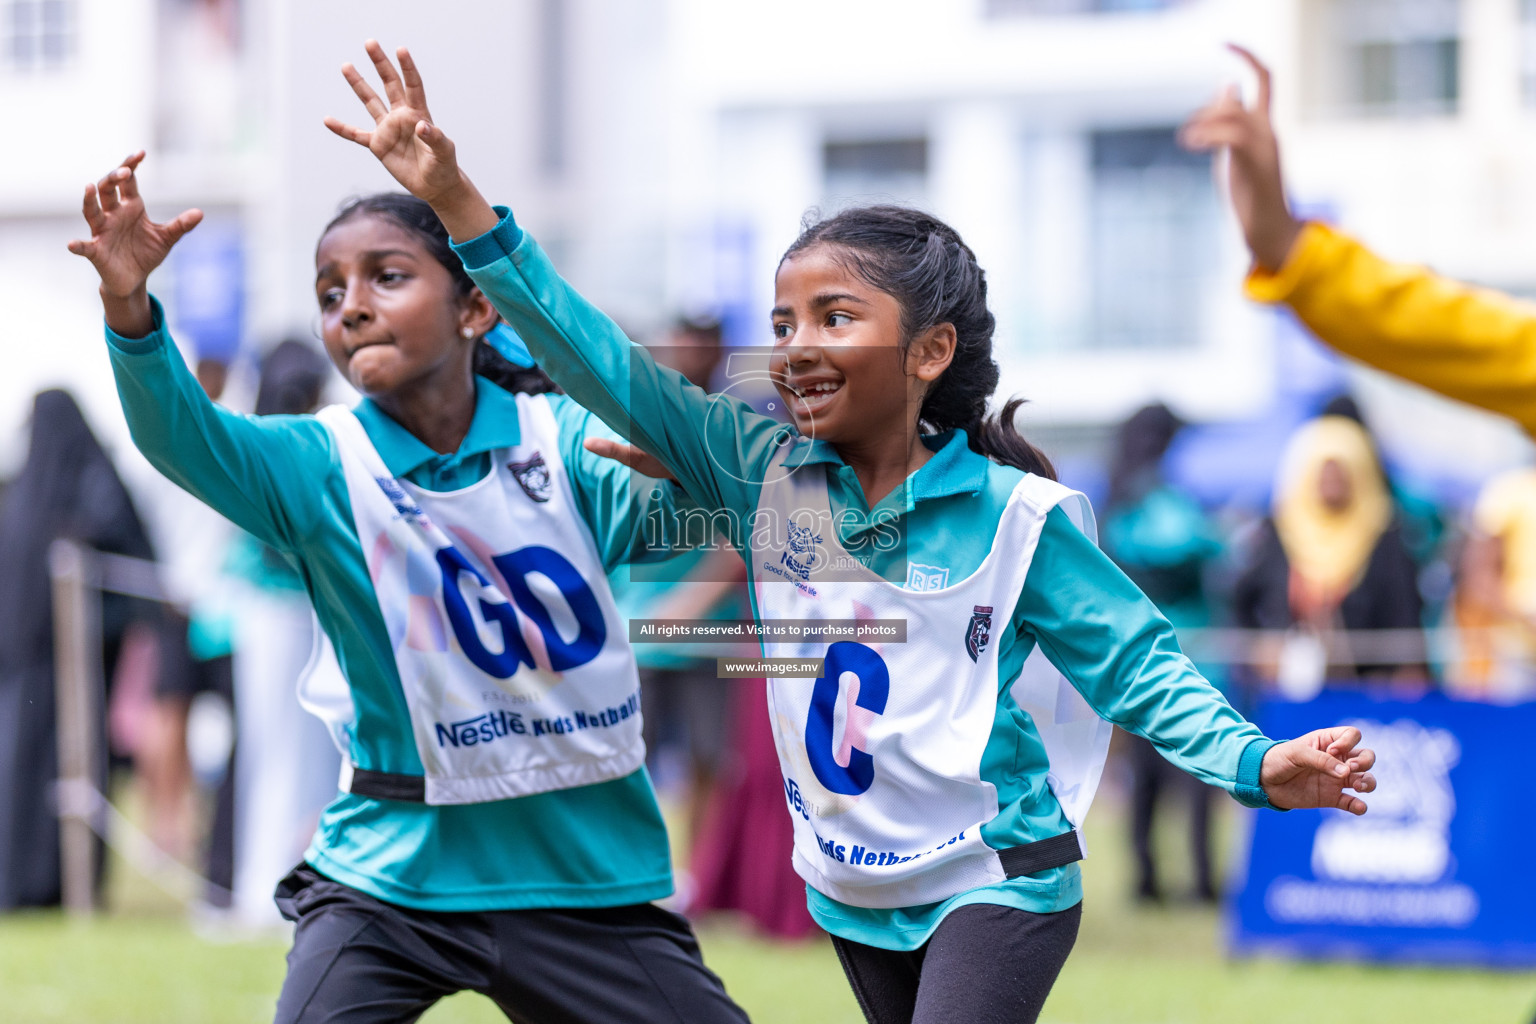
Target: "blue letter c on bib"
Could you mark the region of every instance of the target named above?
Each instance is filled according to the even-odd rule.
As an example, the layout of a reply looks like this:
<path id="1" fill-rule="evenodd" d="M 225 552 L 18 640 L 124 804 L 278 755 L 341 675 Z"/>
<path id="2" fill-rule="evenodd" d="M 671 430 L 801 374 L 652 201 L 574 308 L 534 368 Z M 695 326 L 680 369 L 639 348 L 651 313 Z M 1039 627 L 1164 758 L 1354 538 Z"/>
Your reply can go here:
<path id="1" fill-rule="evenodd" d="M 853 673 L 860 680 L 856 705 L 874 714 L 883 714 L 889 695 L 889 673 L 885 662 L 874 650 L 861 643 L 843 641 L 831 644 L 826 651 L 823 674 L 816 680 L 805 733 L 805 744 L 810 765 L 818 781 L 831 792 L 844 795 L 858 795 L 868 790 L 874 779 L 874 764 L 870 754 L 855 746 L 850 749 L 849 764 L 845 767 L 837 763 L 833 746 L 834 715 L 839 689 L 839 680 L 844 673 Z"/>

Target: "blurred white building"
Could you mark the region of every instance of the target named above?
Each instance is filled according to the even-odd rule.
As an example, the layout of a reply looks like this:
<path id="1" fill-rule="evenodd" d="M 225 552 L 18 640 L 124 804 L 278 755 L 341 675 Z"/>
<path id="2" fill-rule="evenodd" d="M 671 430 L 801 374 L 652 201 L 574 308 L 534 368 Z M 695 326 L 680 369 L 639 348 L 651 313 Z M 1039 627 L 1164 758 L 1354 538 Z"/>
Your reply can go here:
<path id="1" fill-rule="evenodd" d="M 766 342 L 773 268 L 807 210 L 878 197 L 919 203 L 952 222 L 977 251 L 992 283 L 1005 390 L 1029 396 L 1028 428 L 1090 448 L 1110 424 L 1153 397 L 1198 420 L 1251 419 L 1287 396 L 1322 388 L 1338 373 L 1294 341 L 1278 318 L 1241 301 L 1244 252 L 1205 161 L 1177 148 L 1173 129 L 1242 68 L 1221 46 L 1229 39 L 1252 47 L 1277 70 L 1276 106 L 1295 198 L 1393 256 L 1501 287 L 1536 293 L 1536 4 L 1529 0 L 783 0 L 770 4 L 683 0 L 453 0 L 429 6 L 398 0 L 0 0 L 0 94 L 19 119 L 11 159 L 0 164 L 0 297 L 7 309 L 8 374 L 0 375 L 0 474 L 12 469 L 27 396 L 43 384 L 68 382 L 109 437 L 122 441 L 89 268 L 62 248 L 79 230 L 79 188 L 140 144 L 151 150 L 142 178 L 156 216 L 200 204 L 208 240 L 153 281 L 178 323 L 234 319 L 247 349 L 312 331 L 311 256 L 317 233 L 343 197 L 391 186 L 369 156 L 325 132 L 322 115 L 362 116 L 336 67 L 362 58 L 362 38 L 410 44 L 425 73 L 434 111 L 489 197 L 512 204 L 577 285 L 639 335 L 680 311 L 717 310 L 738 342 Z M 1508 464 L 1526 450 L 1503 425 L 1358 373 L 1365 402 L 1388 447 L 1471 473 Z M 235 288 L 241 302 L 209 300 Z"/>
<path id="2" fill-rule="evenodd" d="M 678 116 L 669 178 L 675 235 L 674 295 L 714 285 L 719 303 L 739 298 L 761 326 L 774 265 L 806 208 L 881 197 L 920 203 L 956 225 L 989 270 L 1006 391 L 1027 395 L 1026 425 L 1069 449 L 1102 446 L 1105 427 L 1155 397 L 1196 421 L 1255 417 L 1286 396 L 1337 387 L 1340 376 L 1275 315 L 1245 305 L 1238 291 L 1247 258 L 1206 161 L 1178 149 L 1174 128 L 1225 84 L 1249 79 L 1224 42 L 1248 45 L 1276 70 L 1276 107 L 1293 193 L 1302 207 L 1354 231 L 1391 257 L 1431 263 L 1448 273 L 1518 291 L 1536 291 L 1536 8 L 1530 0 L 1028 0 L 783 0 L 771 6 L 675 0 L 672 71 Z M 1506 425 L 1368 373 L 1349 372 L 1391 455 L 1471 476 L 1524 457 L 1525 443 Z"/>
<path id="3" fill-rule="evenodd" d="M 433 107 L 488 195 L 517 204 L 519 215 L 583 285 L 617 309 L 658 309 L 663 305 L 662 152 L 654 125 L 664 120 L 660 95 L 667 21 L 662 1 L 456 0 L 437 6 L 394 0 L 0 0 L 0 99 L 17 112 L 7 161 L 0 161 L 0 301 L 9 313 L 4 331 L 7 372 L 0 375 L 0 478 L 17 468 L 30 396 L 43 386 L 67 386 L 77 394 L 105 442 L 120 454 L 130 449 L 103 347 L 94 272 L 64 246 L 86 230 L 79 212 L 83 187 L 138 147 L 149 150 L 140 178 L 151 216 L 162 219 L 195 205 L 207 216 L 150 282 L 184 348 L 259 350 L 288 335 L 317 341 L 312 252 L 322 228 L 347 197 L 396 187 L 369 154 L 333 136 L 321 123 L 327 113 L 356 121 L 367 117 L 338 72 L 343 60 L 367 65 L 362 42 L 374 35 L 388 48 L 408 43 L 425 73 Z"/>

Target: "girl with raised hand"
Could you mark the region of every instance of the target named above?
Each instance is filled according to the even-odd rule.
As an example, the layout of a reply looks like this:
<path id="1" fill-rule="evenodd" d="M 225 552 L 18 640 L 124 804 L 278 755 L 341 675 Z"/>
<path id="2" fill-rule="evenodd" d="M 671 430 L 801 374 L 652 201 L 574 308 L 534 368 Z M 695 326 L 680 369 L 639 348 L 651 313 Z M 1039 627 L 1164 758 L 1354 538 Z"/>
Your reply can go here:
<path id="1" fill-rule="evenodd" d="M 1336 807 L 1363 814 L 1373 758 L 1354 728 L 1327 729 L 1276 744 L 1239 716 L 1179 652 L 1170 625 L 1094 545 L 1091 511 L 1011 425 L 1017 401 L 989 419 L 986 406 L 998 379 L 984 274 L 954 230 L 924 213 L 895 207 L 856 208 L 806 228 L 777 270 L 771 373 L 794 422 L 785 426 L 728 397 L 711 396 L 655 362 L 561 279 L 508 212 L 491 208 L 457 166 L 452 143 L 429 117 L 420 76 L 404 48 L 398 72 L 375 42 L 368 45 L 389 99 L 386 104 L 350 66 L 344 73 L 376 123 L 366 130 L 327 120 L 334 132 L 369 148 L 404 187 L 433 204 L 474 281 L 515 327 L 551 378 L 663 464 L 701 505 L 733 515 L 748 543 L 755 612 L 761 620 L 800 619 L 904 627 L 905 639 L 766 640 L 765 654 L 821 661 L 821 676 L 769 678 L 769 701 L 795 835 L 794 859 L 816 920 L 828 931 L 869 1021 L 1034 1021 L 1075 939 L 1080 917 L 1079 826 L 1102 767 L 1111 721 L 1146 737 L 1176 764 L 1253 806 Z M 632 461 L 641 456 L 609 441 L 592 446 Z"/>
<path id="2" fill-rule="evenodd" d="M 667 835 L 644 767 L 635 663 L 604 578 L 609 568 L 646 553 L 641 527 L 648 512 L 669 512 L 671 487 L 631 486 L 628 471 L 583 449 L 583 439 L 611 434 L 564 396 L 514 394 L 497 385 L 514 373 L 483 344 L 499 317 L 468 277 L 428 204 L 407 195 L 376 195 L 349 203 L 319 236 L 315 289 L 327 354 L 365 398 L 312 415 L 244 417 L 212 404 L 182 362 L 145 280 L 202 215 L 193 209 L 162 225 L 148 220 L 135 178 L 140 152 L 84 192 L 90 239 L 69 244 L 98 269 L 112 365 L 134 441 L 160 471 L 292 561 L 338 658 L 347 686 L 308 692 L 306 704 L 326 718 L 344 753 L 343 791 L 325 810 L 304 861 L 278 887 L 278 905 L 297 926 L 276 1020 L 411 1022 L 441 997 L 469 988 L 491 997 L 511 1019 L 538 1023 L 746 1021 L 702 961 L 687 922 L 649 903 L 672 892 Z"/>
<path id="3" fill-rule="evenodd" d="M 1258 87 L 1252 104 L 1245 105 L 1235 85 L 1192 116 L 1181 131 L 1181 140 L 1188 148 L 1225 154 L 1231 201 L 1254 261 L 1244 289 L 1251 300 L 1289 306 L 1315 336 L 1341 353 L 1448 396 L 1508 417 L 1529 434 L 1536 436 L 1536 314 L 1528 300 L 1446 278 L 1426 267 L 1389 262 L 1343 231 L 1294 216 L 1285 194 L 1279 145 L 1270 114 L 1271 71 L 1245 48 L 1230 46 L 1255 72 Z"/>

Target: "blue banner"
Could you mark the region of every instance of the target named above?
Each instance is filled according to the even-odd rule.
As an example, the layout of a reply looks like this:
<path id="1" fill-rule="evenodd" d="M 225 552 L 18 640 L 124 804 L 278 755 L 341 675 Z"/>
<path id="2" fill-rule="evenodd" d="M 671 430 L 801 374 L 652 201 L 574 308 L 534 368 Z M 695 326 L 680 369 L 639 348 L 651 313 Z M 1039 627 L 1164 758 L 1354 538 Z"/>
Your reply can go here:
<path id="1" fill-rule="evenodd" d="M 1375 700 L 1359 692 L 1329 691 L 1307 703 L 1268 703 L 1257 719 L 1269 736 L 1286 737 L 1337 724 L 1356 724 L 1378 756 L 1378 791 L 1365 796 L 1370 811 L 1360 818 L 1338 810 L 1256 812 L 1242 890 L 1229 908 L 1229 939 L 1235 953 L 1276 952 L 1303 957 L 1524 966 L 1536 965 L 1536 790 L 1524 779 L 1531 738 L 1536 736 L 1536 704 L 1504 706 L 1458 701 L 1435 694 L 1413 702 Z"/>
<path id="2" fill-rule="evenodd" d="M 236 360 L 242 336 L 245 292 L 245 269 L 241 234 L 237 224 L 205 222 L 180 241 L 172 253 L 176 272 L 174 298 L 174 321 L 176 330 L 190 340 L 197 358 L 214 360 L 228 365 Z"/>

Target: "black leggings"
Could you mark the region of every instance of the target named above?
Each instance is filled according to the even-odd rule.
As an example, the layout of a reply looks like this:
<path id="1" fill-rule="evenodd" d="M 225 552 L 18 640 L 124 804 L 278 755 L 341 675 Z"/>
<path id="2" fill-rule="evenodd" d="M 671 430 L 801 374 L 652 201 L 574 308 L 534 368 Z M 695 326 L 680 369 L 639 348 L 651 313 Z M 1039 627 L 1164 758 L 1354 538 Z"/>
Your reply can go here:
<path id="1" fill-rule="evenodd" d="M 705 967 L 687 921 L 652 904 L 592 909 L 538 909 L 455 913 L 419 911 L 384 903 L 301 865 L 278 885 L 279 909 L 298 924 L 275 1016 L 276 1024 L 410 1024 L 441 998 L 469 989 L 490 997 L 509 1019 L 525 1024 L 748 1024 L 748 1017 L 727 995 L 719 979 Z"/>
<path id="2" fill-rule="evenodd" d="M 979 904 L 961 907 L 948 914 L 925 944 L 914 951 L 892 951 L 832 937 L 838 956 L 867 1021 L 874 1024 L 1030 1024 L 1035 1021 L 1078 935 L 1082 904 L 1054 914 L 1037 914 L 999 905 Z"/>

